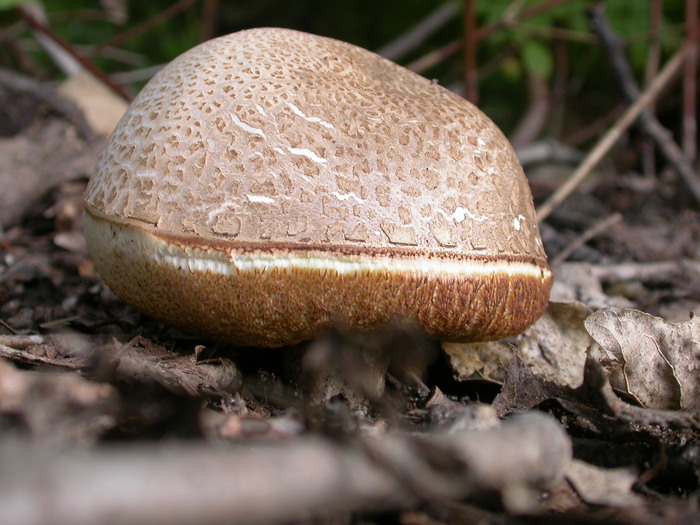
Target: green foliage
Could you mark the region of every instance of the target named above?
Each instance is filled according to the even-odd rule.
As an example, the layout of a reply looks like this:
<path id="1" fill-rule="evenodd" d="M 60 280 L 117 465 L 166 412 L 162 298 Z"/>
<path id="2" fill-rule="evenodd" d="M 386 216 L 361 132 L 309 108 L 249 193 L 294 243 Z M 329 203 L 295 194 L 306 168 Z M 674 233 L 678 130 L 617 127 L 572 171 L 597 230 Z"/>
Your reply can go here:
<path id="1" fill-rule="evenodd" d="M 608 62 L 590 29 L 585 10 L 592 0 L 573 0 L 523 20 L 517 20 L 517 14 L 542 4 L 545 0 L 476 0 L 478 27 L 502 22 L 509 14 L 511 22 L 478 43 L 478 59 L 480 71 L 481 106 L 507 130 L 529 103 L 527 77 L 537 76 L 548 86 L 564 82 L 567 96 L 574 98 L 584 113 L 591 113 L 586 104 L 597 104 L 595 111 L 603 111 L 613 100 L 618 86 L 608 71 Z M 129 11 L 128 19 L 123 25 L 110 21 L 97 0 L 52 0 L 43 2 L 51 28 L 64 39 L 83 51 L 101 68 L 109 73 L 135 70 L 165 63 L 199 42 L 203 25 L 203 2 L 196 2 L 172 18 L 155 24 L 147 30 L 102 53 L 95 53 L 99 46 L 153 18 L 175 4 L 176 0 L 124 1 Z M 379 48 L 418 23 L 446 0 L 344 0 L 333 2 L 325 0 L 257 0 L 253 2 L 218 2 L 214 33 L 223 34 L 250 27 L 269 26 L 288 27 L 341 39 L 369 49 Z M 651 0 L 605 0 L 609 23 L 623 40 L 637 79 L 643 79 L 649 50 L 650 12 Z M 60 75 L 29 29 L 17 23 L 19 18 L 11 8 L 36 0 L 0 0 L 0 24 L 20 30 L 21 45 L 38 69 L 56 77 Z M 662 60 L 682 42 L 685 0 L 664 0 L 661 32 Z M 457 16 L 405 59 L 406 63 L 462 37 L 464 21 Z M 463 78 L 462 55 L 456 54 L 423 74 L 445 85 L 461 82 Z M 7 65 L 13 57 L 9 48 L 0 46 L 0 66 Z M 136 83 L 130 87 L 135 91 L 141 86 Z"/>
<path id="2" fill-rule="evenodd" d="M 490 36 L 485 44 L 489 49 L 488 54 L 494 54 L 500 47 L 513 46 L 519 49 L 523 59 L 523 73 L 542 75 L 545 70 L 551 70 L 553 59 L 551 47 L 547 45 L 554 29 L 564 29 L 571 32 L 573 43 L 573 36 L 578 34 L 582 40 L 591 35 L 585 9 L 591 2 L 587 0 L 579 0 L 566 3 L 524 20 Z M 605 2 L 606 12 L 610 25 L 626 43 L 629 56 L 633 69 L 640 73 L 645 68 L 649 44 L 649 33 L 651 29 L 649 0 L 610 0 Z M 682 38 L 682 32 L 672 27 L 682 20 L 679 16 L 683 11 L 684 0 L 664 0 L 661 36 L 662 48 L 667 50 L 677 47 Z M 480 25 L 489 25 L 503 20 L 510 6 L 514 4 L 513 0 L 495 0 L 491 1 L 478 1 L 477 12 L 480 18 Z M 543 0 L 530 0 L 521 5 L 520 13 L 541 3 Z M 585 44 L 585 51 L 590 58 L 591 44 Z M 593 49 L 597 54 L 597 46 L 593 40 Z M 575 45 L 571 51 L 576 52 Z"/>
<path id="3" fill-rule="evenodd" d="M 0 11 L 12 9 L 18 7 L 29 5 L 35 3 L 35 0 L 0 0 Z"/>
<path id="4" fill-rule="evenodd" d="M 522 45 L 521 52 L 524 66 L 528 74 L 545 79 L 549 78 L 553 69 L 553 59 L 551 51 L 543 44 L 534 40 L 529 40 Z"/>

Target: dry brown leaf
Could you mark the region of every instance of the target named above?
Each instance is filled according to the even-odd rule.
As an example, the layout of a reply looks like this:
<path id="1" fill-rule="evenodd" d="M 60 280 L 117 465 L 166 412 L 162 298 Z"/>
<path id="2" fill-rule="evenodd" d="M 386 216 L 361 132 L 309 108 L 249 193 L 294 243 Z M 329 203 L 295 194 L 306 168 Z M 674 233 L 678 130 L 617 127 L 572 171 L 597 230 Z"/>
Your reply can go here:
<path id="1" fill-rule="evenodd" d="M 21 427 L 29 432 L 33 439 L 62 446 L 88 443 L 98 438 L 102 432 L 114 425 L 119 395 L 115 387 L 106 383 L 97 383 L 86 379 L 74 371 L 66 372 L 21 369 L 5 359 L 0 359 L 0 416 L 7 416 Z M 5 424 L 3 432 L 10 428 Z"/>
<path id="2" fill-rule="evenodd" d="M 576 301 L 565 303 L 551 302 L 543 317 L 514 340 L 514 346 L 502 341 L 486 343 L 463 344 L 459 343 L 443 343 L 443 349 L 448 355 L 457 380 L 484 379 L 502 383 L 505 377 L 505 372 L 512 357 L 513 347 L 517 348 L 522 359 L 531 369 L 534 374 L 561 385 L 576 387 L 582 383 L 587 348 L 591 345 L 592 340 L 586 331 L 583 323 L 592 311 L 586 306 Z"/>
<path id="3" fill-rule="evenodd" d="M 198 361 L 195 354 L 178 354 L 161 345 L 154 343 L 143 337 L 137 337 L 126 345 L 118 345 L 107 351 L 110 355 L 117 375 L 144 383 L 155 383 L 172 392 L 181 395 L 199 396 L 204 394 L 228 396 L 240 388 L 242 379 L 240 373 L 232 361 L 226 358 Z"/>
<path id="4" fill-rule="evenodd" d="M 622 507 L 640 505 L 643 501 L 642 497 L 632 492 L 632 487 L 637 482 L 638 476 L 629 468 L 603 469 L 575 459 L 569 463 L 565 473 L 566 478 L 573 486 L 581 498 L 587 503 L 593 505 L 604 505 Z"/>
<path id="5" fill-rule="evenodd" d="M 591 337 L 609 354 L 604 362 L 611 376 L 611 383 L 615 389 L 633 396 L 643 407 L 661 409 L 696 409 L 700 406 L 700 319 L 695 318 L 681 323 L 667 323 L 663 319 L 632 309 L 608 308 L 594 313 L 584 322 Z"/>
<path id="6" fill-rule="evenodd" d="M 513 348 L 508 344 L 502 341 L 493 341 L 491 342 L 469 343 L 442 343 L 442 347 L 448 356 L 455 378 L 460 381 L 475 380 L 486 380 L 501 384 L 505 381 L 505 372 L 513 355 Z"/>

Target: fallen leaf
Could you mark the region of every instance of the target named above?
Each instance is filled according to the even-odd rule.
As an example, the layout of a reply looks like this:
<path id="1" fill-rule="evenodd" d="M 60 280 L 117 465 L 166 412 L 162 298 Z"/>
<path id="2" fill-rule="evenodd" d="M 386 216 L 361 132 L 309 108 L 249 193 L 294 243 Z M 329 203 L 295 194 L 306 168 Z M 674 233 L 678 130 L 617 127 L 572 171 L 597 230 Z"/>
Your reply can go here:
<path id="1" fill-rule="evenodd" d="M 551 302 L 544 316 L 519 337 L 518 346 L 522 359 L 530 366 L 534 374 L 557 384 L 574 388 L 582 383 L 587 350 L 593 342 L 585 329 L 584 322 L 591 312 L 590 308 L 581 303 L 575 301 L 566 303 Z"/>
<path id="2" fill-rule="evenodd" d="M 467 343 L 442 343 L 442 347 L 447 355 L 456 379 L 460 381 L 475 380 L 486 380 L 501 384 L 505 381 L 508 365 L 513 356 L 513 347 L 502 341 L 493 341 L 491 342 Z"/>
<path id="3" fill-rule="evenodd" d="M 642 497 L 632 492 L 632 487 L 637 481 L 638 477 L 634 471 L 628 468 L 605 469 L 574 459 L 569 464 L 564 475 L 572 485 L 582 500 L 591 505 L 605 505 L 619 507 L 623 507 L 639 505 L 644 501 Z"/>
<path id="4" fill-rule="evenodd" d="M 645 408 L 692 410 L 700 407 L 700 319 L 695 318 L 681 323 L 667 323 L 663 319 L 632 309 L 609 308 L 593 313 L 584 323 L 591 336 L 608 355 L 603 362 L 610 374 L 611 383 L 615 389 L 634 397 Z"/>
<path id="5" fill-rule="evenodd" d="M 522 334 L 513 339 L 512 345 L 502 341 L 483 343 L 443 343 L 442 348 L 448 354 L 451 366 L 457 380 L 485 379 L 499 383 L 504 383 L 506 371 L 512 358 L 514 348 L 534 374 L 557 384 L 574 388 L 580 385 L 582 381 L 587 349 L 593 342 L 583 324 L 591 312 L 590 308 L 577 301 L 565 303 L 550 302 L 547 311 L 539 320 Z"/>
<path id="6" fill-rule="evenodd" d="M 211 359 L 197 362 L 195 354 L 179 354 L 171 351 L 142 337 L 137 337 L 125 345 L 117 345 L 111 349 L 105 350 L 110 356 L 117 375 L 144 383 L 158 384 L 171 392 L 182 395 L 199 396 L 203 394 L 226 396 L 240 389 L 242 379 L 240 373 L 232 361 L 225 358 Z"/>

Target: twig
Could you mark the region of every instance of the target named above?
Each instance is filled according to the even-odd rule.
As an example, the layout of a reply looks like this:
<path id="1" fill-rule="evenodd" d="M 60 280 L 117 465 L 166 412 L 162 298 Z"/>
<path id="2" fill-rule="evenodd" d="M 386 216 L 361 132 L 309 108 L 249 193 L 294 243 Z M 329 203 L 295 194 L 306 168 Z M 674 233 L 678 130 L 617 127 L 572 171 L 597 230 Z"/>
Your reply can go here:
<path id="1" fill-rule="evenodd" d="M 207 41 L 216 35 L 216 28 L 217 16 L 219 5 L 219 0 L 203 0 L 202 11 L 202 21 L 199 38 L 201 42 Z"/>
<path id="2" fill-rule="evenodd" d="M 41 23 L 27 8 L 18 7 L 17 10 L 25 22 L 36 30 L 45 35 L 62 48 L 80 63 L 86 69 L 97 78 L 125 100 L 130 101 L 131 97 L 122 87 L 112 81 L 107 74 L 97 67 L 88 59 L 77 51 L 67 42 L 45 24 Z"/>
<path id="3" fill-rule="evenodd" d="M 417 73 L 421 73 L 440 63 L 444 59 L 453 55 L 461 49 L 462 45 L 459 40 L 454 40 L 436 50 L 430 52 L 406 65 L 407 68 Z"/>
<path id="4" fill-rule="evenodd" d="M 660 37 L 663 18 L 663 0 L 651 0 L 650 7 L 650 25 L 648 49 L 644 81 L 644 87 L 648 86 L 651 81 L 658 72 L 661 58 L 661 42 Z M 642 171 L 644 175 L 656 175 L 656 154 L 653 142 L 649 136 L 643 138 L 641 145 Z M 649 105 L 649 112 L 655 113 L 655 104 Z"/>
<path id="5" fill-rule="evenodd" d="M 579 146 L 597 137 L 606 129 L 614 123 L 624 112 L 625 108 L 620 104 L 612 108 L 588 123 L 584 123 L 583 125 L 562 138 L 562 142 L 572 147 Z"/>
<path id="6" fill-rule="evenodd" d="M 625 112 L 617 121 L 613 127 L 603 136 L 589 153 L 586 158 L 565 184 L 552 194 L 537 210 L 537 219 L 540 223 L 573 192 L 582 183 L 592 170 L 620 137 L 630 127 L 641 112 L 649 103 L 653 102 L 679 70 L 685 57 L 688 47 L 683 45 L 667 63 L 648 88 Z"/>
<path id="7" fill-rule="evenodd" d="M 152 77 L 166 65 L 166 63 L 163 63 L 147 67 L 140 69 L 133 69 L 117 73 L 113 73 L 110 77 L 116 81 L 123 84 L 128 84 L 134 82 L 141 82 L 149 79 Z"/>
<path id="8" fill-rule="evenodd" d="M 551 265 L 555 267 L 564 262 L 573 252 L 591 239 L 609 228 L 621 220 L 622 216 L 620 213 L 614 213 L 590 227 L 579 236 L 563 250 L 551 261 Z"/>
<path id="9" fill-rule="evenodd" d="M 604 47 L 607 51 L 615 73 L 620 83 L 625 96 L 631 104 L 640 96 L 640 90 L 635 81 L 630 67 L 625 57 L 620 41 L 608 23 L 605 14 L 604 3 L 593 5 L 587 10 L 593 30 L 595 31 Z M 640 113 L 639 123 L 647 134 L 651 136 L 664 155 L 671 163 L 692 194 L 698 204 L 700 204 L 700 181 L 694 172 L 693 167 L 673 138 L 671 133 L 665 129 L 647 107 Z M 694 54 L 695 44 L 695 39 L 689 35 L 685 47 L 686 54 L 685 61 Z"/>
<path id="10" fill-rule="evenodd" d="M 31 78 L 19 74 L 8 69 L 0 68 L 0 84 L 5 86 L 15 93 L 25 93 L 30 95 L 39 102 L 45 104 L 52 110 L 63 117 L 75 126 L 80 136 L 89 142 L 96 138 L 95 132 L 87 121 L 81 109 L 73 102 L 57 94 L 53 88 L 46 83 L 42 83 Z"/>
<path id="11" fill-rule="evenodd" d="M 608 376 L 600 363 L 593 357 L 589 355 L 586 360 L 584 371 L 584 382 L 579 391 L 586 394 L 589 399 L 597 401 L 603 411 L 612 416 L 636 425 L 645 427 L 680 428 L 689 428 L 696 429 L 700 428 L 700 412 L 696 410 L 692 411 L 668 410 L 642 408 L 626 403 L 616 396 L 609 382 Z"/>
<path id="12" fill-rule="evenodd" d="M 22 363 L 26 365 L 48 365 L 59 368 L 71 370 L 80 370 L 86 367 L 87 359 L 73 357 L 69 358 L 55 359 L 35 355 L 23 350 L 13 348 L 0 343 L 0 358 L 5 358 L 16 363 Z"/>
<path id="13" fill-rule="evenodd" d="M 71 76 L 78 73 L 83 67 L 78 60 L 63 48 L 54 40 L 42 31 L 38 30 L 34 28 L 33 34 L 39 44 L 46 52 L 54 64 L 67 76 Z M 23 7 L 26 13 L 34 18 L 38 23 L 48 26 L 48 19 L 42 2 L 27 2 Z"/>
<path id="14" fill-rule="evenodd" d="M 6 322 L 4 320 L 0 319 L 0 326 L 4 327 L 7 330 L 12 334 L 14 335 L 18 335 L 18 332 L 10 325 Z"/>
<path id="15" fill-rule="evenodd" d="M 493 24 L 480 28 L 475 31 L 474 37 L 477 42 L 497 31 L 504 28 L 511 27 L 523 20 L 542 13 L 560 5 L 574 0 L 548 0 L 521 12 L 516 16 L 509 16 Z M 429 53 L 408 64 L 407 68 L 419 73 L 435 65 L 445 58 L 458 52 L 462 47 L 461 41 L 456 40 L 449 43 L 437 50 Z"/>
<path id="16" fill-rule="evenodd" d="M 520 119 L 511 137 L 511 143 L 516 150 L 530 143 L 538 137 L 549 120 L 552 103 L 548 85 L 544 78 L 534 74 L 526 73 L 528 88 L 529 102 L 527 111 Z"/>
<path id="17" fill-rule="evenodd" d="M 539 491 L 558 481 L 571 461 L 571 442 L 559 423 L 552 418 L 536 412 L 513 417 L 498 427 L 480 431 L 458 431 L 440 435 L 416 435 L 393 433 L 377 438 L 367 438 L 358 446 L 314 438 L 289 440 L 282 442 L 247 442 L 238 447 L 225 448 L 189 444 L 103 449 L 90 455 L 82 453 L 74 455 L 41 453 L 18 444 L 4 447 L 0 460 L 0 525 L 149 523 L 153 524 L 268 523 L 306 521 L 353 511 L 405 508 L 422 500 L 452 500 L 487 492 L 513 493 L 511 499 L 538 501 Z"/>
<path id="18" fill-rule="evenodd" d="M 521 21 L 546 12 L 560 5 L 571 2 L 573 0 L 546 0 L 540 3 L 522 11 L 514 16 L 507 16 L 495 23 L 477 30 L 478 38 L 480 40 L 503 28 L 512 27 L 516 25 Z"/>
<path id="19" fill-rule="evenodd" d="M 97 53 L 108 47 L 118 47 L 134 37 L 149 31 L 154 27 L 176 15 L 199 0 L 179 0 L 149 19 L 103 43 L 97 49 Z"/>
<path id="20" fill-rule="evenodd" d="M 44 343 L 45 341 L 45 337 L 40 335 L 18 335 L 16 332 L 12 335 L 0 335 L 0 345 L 4 345 L 12 347 L 14 349 L 25 349 L 31 346 Z M 4 324 L 0 319 L 0 324 Z"/>
<path id="21" fill-rule="evenodd" d="M 525 146 L 516 148 L 516 153 L 520 162 L 524 166 L 543 162 L 554 163 L 569 163 L 574 165 L 580 162 L 583 157 L 583 153 L 576 149 L 566 144 L 549 139 L 530 143 Z"/>
<path id="22" fill-rule="evenodd" d="M 700 280 L 700 262 L 689 259 L 682 259 L 675 261 L 644 263 L 623 263 L 608 265 L 587 265 L 593 275 L 604 283 L 614 283 L 632 281 L 639 281 L 645 283 L 667 284 L 676 280 Z"/>
<path id="23" fill-rule="evenodd" d="M 697 99 L 697 64 L 698 50 L 697 37 L 693 43 L 694 35 L 698 35 L 698 0 L 686 0 L 687 37 L 691 50 L 684 65 L 683 80 L 683 137 L 682 141 L 685 157 L 690 164 L 695 160 L 697 152 L 697 121 L 696 117 Z"/>
<path id="24" fill-rule="evenodd" d="M 476 0 L 464 0 L 464 61 L 463 66 L 464 88 L 465 98 L 474 104 L 478 104 L 479 93 L 478 88 L 478 75 L 476 55 L 479 40 L 477 35 L 476 12 Z"/>
<path id="25" fill-rule="evenodd" d="M 661 27 L 663 20 L 663 0 L 651 0 L 650 9 L 650 21 L 649 44 L 645 74 L 645 80 L 644 84 L 648 85 L 653 79 L 658 72 L 661 58 L 661 44 L 660 39 Z"/>
<path id="26" fill-rule="evenodd" d="M 459 4 L 454 0 L 450 0 L 445 2 L 414 26 L 410 29 L 376 51 L 376 53 L 388 59 L 396 62 L 402 57 L 410 52 L 423 42 L 425 39 L 457 15 Z"/>

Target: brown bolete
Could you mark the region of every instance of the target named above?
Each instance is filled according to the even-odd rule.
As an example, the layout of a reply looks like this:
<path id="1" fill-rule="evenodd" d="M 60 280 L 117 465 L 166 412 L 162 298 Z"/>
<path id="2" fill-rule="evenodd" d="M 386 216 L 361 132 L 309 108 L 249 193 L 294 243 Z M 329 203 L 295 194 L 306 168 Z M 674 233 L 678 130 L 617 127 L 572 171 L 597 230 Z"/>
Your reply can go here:
<path id="1" fill-rule="evenodd" d="M 409 320 L 434 339 L 457 341 L 489 340 L 518 333 L 537 319 L 545 309 L 552 279 L 535 220 L 531 194 L 521 167 L 509 142 L 496 126 L 472 104 L 440 86 L 366 50 L 339 41 L 285 29 L 266 28 L 243 31 L 206 42 L 180 56 L 154 76 L 132 104 L 111 136 L 85 194 L 85 234 L 96 268 L 117 296 L 146 314 L 189 331 L 234 344 L 273 347 L 313 338 L 334 322 L 366 331 L 397 319 Z"/>

